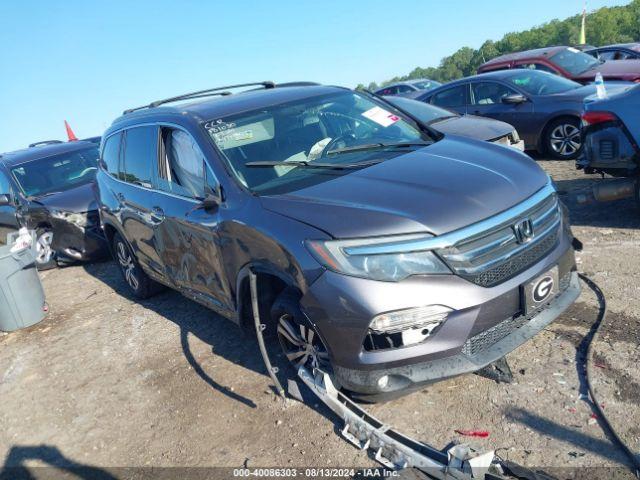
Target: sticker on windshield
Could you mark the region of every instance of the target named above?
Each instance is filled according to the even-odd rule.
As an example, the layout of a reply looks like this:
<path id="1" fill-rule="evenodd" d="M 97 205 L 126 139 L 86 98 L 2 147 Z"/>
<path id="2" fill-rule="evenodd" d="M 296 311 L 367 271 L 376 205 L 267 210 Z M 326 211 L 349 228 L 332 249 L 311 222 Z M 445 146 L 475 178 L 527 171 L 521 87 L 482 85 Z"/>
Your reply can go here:
<path id="1" fill-rule="evenodd" d="M 362 113 L 362 117 L 363 116 L 375 122 L 384 127 L 387 127 L 395 123 L 400 120 L 400 117 L 388 111 L 376 106 Z"/>
<path id="2" fill-rule="evenodd" d="M 572 52 L 574 53 L 578 53 L 581 52 L 577 49 L 573 47 L 568 47 L 567 50 Z"/>

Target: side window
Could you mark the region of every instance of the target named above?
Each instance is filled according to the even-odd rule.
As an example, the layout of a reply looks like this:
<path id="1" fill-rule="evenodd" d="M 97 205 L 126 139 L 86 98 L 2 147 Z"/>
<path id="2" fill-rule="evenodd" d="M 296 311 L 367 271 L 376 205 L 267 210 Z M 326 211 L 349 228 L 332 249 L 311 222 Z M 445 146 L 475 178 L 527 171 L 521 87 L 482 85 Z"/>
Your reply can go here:
<path id="1" fill-rule="evenodd" d="M 398 93 L 405 93 L 414 91 L 414 89 L 409 86 L 405 85 L 400 85 L 396 88 L 398 88 Z"/>
<path id="2" fill-rule="evenodd" d="M 123 162 L 123 171 L 120 172 L 120 179 L 129 183 L 149 188 L 152 186 L 152 167 L 157 164 L 158 152 L 158 127 L 148 126 L 143 127 L 134 127 L 127 130 L 124 139 Z"/>
<path id="3" fill-rule="evenodd" d="M 473 102 L 476 105 L 485 105 L 498 104 L 502 103 L 502 98 L 509 95 L 516 93 L 516 92 L 508 87 L 498 83 L 490 82 L 480 82 L 472 84 Z"/>
<path id="4" fill-rule="evenodd" d="M 431 102 L 433 104 L 444 107 L 458 107 L 465 106 L 467 102 L 466 97 L 467 84 L 463 84 L 440 92 L 432 97 Z"/>
<path id="5" fill-rule="evenodd" d="M 557 72 L 552 68 L 546 65 L 538 63 L 528 63 L 526 64 L 520 64 L 516 66 L 516 68 L 527 69 L 542 71 L 546 72 L 551 73 L 557 74 Z"/>
<path id="6" fill-rule="evenodd" d="M 121 146 L 122 134 L 121 132 L 111 136 L 106 139 L 102 152 L 102 159 L 105 170 L 111 175 L 115 177 L 118 175 L 119 171 Z"/>
<path id="7" fill-rule="evenodd" d="M 163 191 L 191 198 L 203 198 L 205 194 L 205 161 L 204 156 L 197 144 L 190 134 L 178 129 L 162 128 L 162 135 L 161 152 L 159 164 L 158 188 Z"/>
<path id="8" fill-rule="evenodd" d="M 616 59 L 616 52 L 614 51 L 599 51 L 598 53 L 598 57 L 599 59 L 607 61 Z"/>
<path id="9" fill-rule="evenodd" d="M 9 194 L 11 193 L 11 186 L 8 179 L 5 174 L 1 169 L 0 171 L 0 195 Z"/>

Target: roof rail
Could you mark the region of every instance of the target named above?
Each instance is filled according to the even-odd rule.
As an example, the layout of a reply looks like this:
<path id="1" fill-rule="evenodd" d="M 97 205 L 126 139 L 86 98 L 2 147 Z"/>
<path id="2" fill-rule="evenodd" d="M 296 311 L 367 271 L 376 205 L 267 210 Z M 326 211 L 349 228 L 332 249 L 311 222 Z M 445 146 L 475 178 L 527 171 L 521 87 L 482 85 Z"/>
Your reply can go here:
<path id="1" fill-rule="evenodd" d="M 220 95 L 224 96 L 233 94 L 227 89 L 232 89 L 253 86 L 262 86 L 266 89 L 275 88 L 276 84 L 271 81 L 265 81 L 261 82 L 257 82 L 232 85 L 198 91 L 189 93 L 152 102 L 147 105 L 129 109 L 124 111 L 123 115 L 139 110 L 150 108 L 154 108 L 167 103 L 171 103 L 177 101 L 193 99 Z"/>
<path id="2" fill-rule="evenodd" d="M 28 145 L 28 148 L 43 146 L 47 145 L 63 143 L 62 141 L 58 140 L 47 140 L 43 141 L 32 143 Z"/>

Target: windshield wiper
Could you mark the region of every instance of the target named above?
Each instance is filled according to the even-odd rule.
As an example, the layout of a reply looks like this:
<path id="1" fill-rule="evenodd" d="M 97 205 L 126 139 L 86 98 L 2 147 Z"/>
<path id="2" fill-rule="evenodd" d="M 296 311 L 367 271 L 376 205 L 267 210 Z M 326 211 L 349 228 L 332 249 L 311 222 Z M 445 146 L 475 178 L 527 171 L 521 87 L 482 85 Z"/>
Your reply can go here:
<path id="1" fill-rule="evenodd" d="M 347 164 L 326 163 L 320 162 L 296 161 L 255 161 L 246 163 L 245 166 L 250 167 L 262 167 L 285 166 L 326 169 L 349 169 L 360 168 L 376 164 L 381 162 L 384 160 L 378 159 L 363 162 Z"/>
<path id="2" fill-rule="evenodd" d="M 388 148 L 408 148 L 414 146 L 426 146 L 431 145 L 431 143 L 425 142 L 400 142 L 398 143 L 375 143 L 358 145 L 350 146 L 345 147 L 328 151 L 325 155 L 331 155 L 363 151 L 376 150 Z"/>

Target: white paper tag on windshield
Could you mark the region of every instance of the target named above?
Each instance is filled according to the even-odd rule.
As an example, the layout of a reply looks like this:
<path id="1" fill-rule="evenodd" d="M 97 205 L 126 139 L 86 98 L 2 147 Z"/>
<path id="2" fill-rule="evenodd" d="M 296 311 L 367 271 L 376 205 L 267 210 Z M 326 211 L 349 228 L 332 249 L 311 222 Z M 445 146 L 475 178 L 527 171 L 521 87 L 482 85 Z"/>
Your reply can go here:
<path id="1" fill-rule="evenodd" d="M 566 49 L 574 53 L 578 53 L 581 51 L 573 47 L 569 47 Z"/>
<path id="2" fill-rule="evenodd" d="M 394 114 L 377 106 L 362 113 L 362 117 L 363 116 L 375 122 L 384 127 L 387 127 L 395 123 L 401 119 Z"/>

